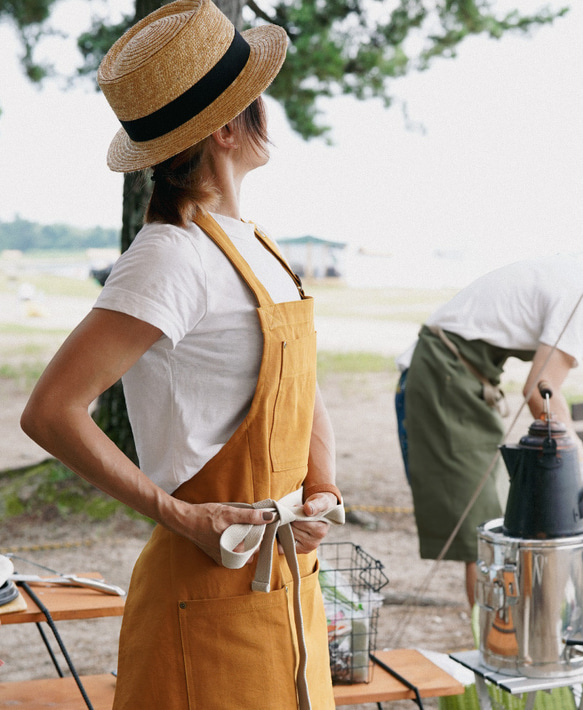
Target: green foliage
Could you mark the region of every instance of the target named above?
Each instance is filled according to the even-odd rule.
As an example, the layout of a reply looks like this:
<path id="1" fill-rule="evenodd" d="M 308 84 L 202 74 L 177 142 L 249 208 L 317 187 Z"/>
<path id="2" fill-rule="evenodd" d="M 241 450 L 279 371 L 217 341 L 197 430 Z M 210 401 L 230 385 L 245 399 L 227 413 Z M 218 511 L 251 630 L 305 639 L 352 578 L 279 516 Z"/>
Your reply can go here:
<path id="1" fill-rule="evenodd" d="M 33 515 L 41 514 L 47 517 L 58 516 L 64 518 L 73 515 L 82 515 L 94 520 L 105 520 L 121 510 L 131 518 L 147 520 L 116 500 L 111 498 L 75 474 L 58 461 L 51 458 L 29 467 L 4 471 L 0 472 L 0 520 L 26 514 Z"/>
<path id="2" fill-rule="evenodd" d="M 426 0 L 401 0 L 392 11 L 386 10 L 386 0 L 278 0 L 270 10 L 263 9 L 253 0 L 247 0 L 248 28 L 269 21 L 284 27 L 291 39 L 286 61 L 269 90 L 269 94 L 282 103 L 292 127 L 306 139 L 326 135 L 330 128 L 320 122 L 319 98 L 346 94 L 362 100 L 378 98 L 388 107 L 393 101 L 391 81 L 415 70 L 426 70 L 436 57 L 454 57 L 459 44 L 469 35 L 484 34 L 497 39 L 511 31 L 527 31 L 533 27 L 550 22 L 567 11 L 563 9 L 556 12 L 544 8 L 534 15 L 523 15 L 517 10 L 495 13 L 490 2 L 475 0 L 443 0 L 435 4 Z M 126 17 L 121 24 L 109 26 L 97 23 L 79 39 L 79 48 L 85 60 L 79 74 L 94 74 L 102 57 L 117 37 L 134 21 Z M 415 45 L 422 48 L 414 53 L 405 49 L 410 38 L 418 39 Z"/>
<path id="3" fill-rule="evenodd" d="M 484 34 L 493 39 L 500 39 L 505 33 L 519 31 L 524 33 L 530 31 L 533 27 L 551 23 L 568 12 L 568 8 L 564 7 L 555 11 L 545 7 L 534 15 L 521 15 L 517 9 L 496 15 L 491 9 L 493 4 L 484 0 L 448 0 L 437 4 L 436 11 L 442 31 L 428 37 L 429 41 L 420 54 L 418 68 L 422 70 L 428 68 L 432 59 L 437 56 L 455 57 L 457 46 L 470 34 Z"/>
<path id="4" fill-rule="evenodd" d="M 84 59 L 84 63 L 78 70 L 79 76 L 87 75 L 95 77 L 99 65 L 103 57 L 116 40 L 132 25 L 133 18 L 125 17 L 119 24 L 107 25 L 98 20 L 94 20 L 89 30 L 81 35 L 77 41 L 78 48 Z"/>
<path id="5" fill-rule="evenodd" d="M 25 513 L 34 513 L 47 506 L 55 508 L 61 514 L 79 512 L 83 510 L 94 493 L 93 487 L 78 477 L 59 462 L 53 459 L 47 460 L 28 468 L 2 472 L 0 479 L 0 487 L 2 491 L 0 510 L 0 520 Z"/>
<path id="6" fill-rule="evenodd" d="M 290 36 L 291 43 L 285 64 L 270 89 L 270 94 L 283 103 L 292 127 L 305 138 L 327 134 L 328 127 L 319 123 L 318 98 L 348 94 L 362 100 L 376 98 L 389 107 L 393 100 L 391 80 L 416 70 L 426 70 L 436 57 L 454 57 L 459 44 L 469 35 L 484 34 L 497 39 L 507 32 L 526 31 L 536 26 L 548 23 L 565 13 L 566 8 L 555 12 L 545 8 L 533 15 L 522 15 L 518 10 L 496 13 L 491 2 L 475 0 L 444 0 L 434 3 L 423 0 L 401 0 L 390 13 L 382 0 L 280 0 L 269 15 L 262 13 L 261 18 L 268 19 L 284 27 Z M 417 39 L 414 43 L 407 42 L 410 38 Z M 258 24 L 257 17 L 250 24 Z M 421 47 L 414 51 L 410 47 Z"/>
<path id="7" fill-rule="evenodd" d="M 46 23 L 57 0 L 0 0 L 0 21 L 7 19 L 13 23 L 20 38 L 23 49 L 21 59 L 23 67 L 29 79 L 34 82 L 39 82 L 50 74 L 50 67 L 34 62 L 34 50 L 40 38 L 49 31 L 46 27 Z"/>
<path id="8" fill-rule="evenodd" d="M 318 376 L 321 377 L 331 373 L 348 373 L 352 374 L 376 372 L 396 371 L 395 359 L 392 357 L 384 356 L 377 353 L 365 352 L 342 352 L 318 351 Z"/>
<path id="9" fill-rule="evenodd" d="M 83 250 L 89 248 L 115 248 L 119 246 L 119 230 L 112 228 L 108 229 L 100 227 L 85 229 L 75 228 L 64 224 L 42 225 L 22 219 L 18 217 L 11 222 L 0 222 L 0 252 L 7 249 L 27 252 L 41 250 Z"/>
<path id="10" fill-rule="evenodd" d="M 272 6 L 262 7 L 254 0 L 246 0 L 247 26 L 255 26 L 266 21 L 273 22 L 285 28 L 291 40 L 286 63 L 268 92 L 283 104 L 292 127 L 306 139 L 327 134 L 329 128 L 320 122 L 319 98 L 348 94 L 362 100 L 377 98 L 389 107 L 393 101 L 392 80 L 413 71 L 427 70 L 437 57 L 454 57 L 461 42 L 471 35 L 486 35 L 496 40 L 511 32 L 526 32 L 535 27 L 549 23 L 567 12 L 567 7 L 554 11 L 545 6 L 534 14 L 523 14 L 517 9 L 506 11 L 497 8 L 495 0 L 398 0 L 388 9 L 386 0 L 272 0 Z M 33 51 L 39 39 L 49 31 L 46 25 L 54 0 L 0 0 L 0 18 L 11 17 L 20 35 L 24 50 L 22 59 L 26 72 L 33 81 L 40 81 L 51 69 L 34 62 Z M 99 18 L 77 40 L 84 62 L 77 72 L 81 75 L 94 75 L 101 59 L 109 47 L 137 18 L 163 4 L 160 0 L 136 0 L 136 14 L 113 25 Z"/>
<path id="11" fill-rule="evenodd" d="M 53 5 L 56 0 L 0 0 L 0 19 L 4 16 L 11 18 L 18 27 L 24 27 L 36 24 L 40 24 L 47 20 Z"/>
<path id="12" fill-rule="evenodd" d="M 39 361 L 34 363 L 27 362 L 23 362 L 16 365 L 5 363 L 0 364 L 0 379 L 7 379 L 12 380 L 19 384 L 25 390 L 30 391 L 39 378 L 46 365 Z"/>
<path id="13" fill-rule="evenodd" d="M 452 298 L 458 289 L 445 289 L 360 288 L 347 288 L 341 285 L 334 285 L 323 282 L 305 284 L 306 292 L 315 299 L 316 317 L 361 318 L 422 323 L 436 308 Z"/>
<path id="14" fill-rule="evenodd" d="M 92 277 L 86 279 L 72 278 L 55 274 L 45 273 L 29 273 L 22 279 L 34 287 L 36 294 L 51 296 L 64 296 L 89 299 L 94 301 L 98 296 L 101 289 L 101 286 L 96 279 Z M 11 288 L 8 290 L 13 290 L 14 281 L 9 281 Z M 0 281 L 0 291 L 2 290 Z"/>

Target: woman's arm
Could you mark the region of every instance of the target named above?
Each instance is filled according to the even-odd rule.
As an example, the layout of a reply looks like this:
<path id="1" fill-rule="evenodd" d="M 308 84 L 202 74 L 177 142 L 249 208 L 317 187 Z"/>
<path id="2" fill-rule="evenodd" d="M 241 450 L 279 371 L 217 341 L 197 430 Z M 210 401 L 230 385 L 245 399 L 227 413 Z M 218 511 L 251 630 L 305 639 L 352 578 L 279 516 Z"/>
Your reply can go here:
<path id="1" fill-rule="evenodd" d="M 336 461 L 335 438 L 330 418 L 324 404 L 319 387 L 317 387 L 307 473 L 304 483 L 304 492 L 314 486 L 323 484 L 335 487 L 336 469 Z M 309 552 L 318 546 L 328 532 L 329 526 L 326 522 L 303 523 L 297 522 L 292 524 L 297 542 L 297 551 L 303 553 Z M 328 510 L 338 502 L 336 495 L 330 492 L 321 492 L 309 496 L 304 503 L 304 513 L 309 516 L 317 515 Z"/>
<path id="2" fill-rule="evenodd" d="M 68 338 L 45 370 L 33 392 L 21 418 L 22 429 L 42 447 L 79 475 L 110 495 L 176 533 L 190 539 L 214 559 L 220 561 L 219 536 L 231 523 L 261 524 L 265 522 L 261 511 L 215 504 L 193 505 L 176 499 L 156 485 L 116 447 L 94 422 L 89 413 L 89 406 L 104 391 L 116 382 L 160 337 L 161 331 L 153 326 L 128 315 L 103 309 L 93 309 Z"/>
<path id="3" fill-rule="evenodd" d="M 319 387 L 317 385 L 308 464 L 308 470 L 304 484 L 304 491 L 315 485 L 328 484 L 334 487 L 336 476 L 336 456 L 335 439 L 331 421 L 323 401 Z M 336 496 L 332 493 L 326 493 L 330 503 L 338 502 Z"/>

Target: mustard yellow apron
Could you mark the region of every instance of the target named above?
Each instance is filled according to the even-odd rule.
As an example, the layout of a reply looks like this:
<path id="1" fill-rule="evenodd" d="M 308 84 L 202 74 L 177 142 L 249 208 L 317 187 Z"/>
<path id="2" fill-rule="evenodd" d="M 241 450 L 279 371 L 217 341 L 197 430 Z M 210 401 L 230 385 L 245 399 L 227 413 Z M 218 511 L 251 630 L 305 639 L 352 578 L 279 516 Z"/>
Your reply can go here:
<path id="1" fill-rule="evenodd" d="M 283 556 L 275 549 L 269 593 L 251 591 L 255 563 L 237 570 L 222 568 L 190 541 L 157 525 L 134 568 L 122 625 L 114 710 L 297 710 L 296 676 L 299 656 L 294 614 L 292 574 Z M 257 311 L 264 338 L 264 349 L 254 398 L 247 417 L 217 455 L 173 494 L 191 503 L 228 502 L 252 503 L 269 498 L 277 500 L 300 487 L 306 475 L 315 396 L 316 338 L 313 321 L 313 300 L 302 293 L 302 300 L 276 305 L 222 229 L 209 214 L 198 215 L 196 223 L 223 250 L 259 301 Z M 318 580 L 318 565 L 316 553 L 299 556 L 302 615 L 308 656 L 307 681 L 313 710 L 331 710 L 335 707 L 329 668 L 326 621 Z M 272 244 L 256 230 L 256 236 L 284 263 Z"/>

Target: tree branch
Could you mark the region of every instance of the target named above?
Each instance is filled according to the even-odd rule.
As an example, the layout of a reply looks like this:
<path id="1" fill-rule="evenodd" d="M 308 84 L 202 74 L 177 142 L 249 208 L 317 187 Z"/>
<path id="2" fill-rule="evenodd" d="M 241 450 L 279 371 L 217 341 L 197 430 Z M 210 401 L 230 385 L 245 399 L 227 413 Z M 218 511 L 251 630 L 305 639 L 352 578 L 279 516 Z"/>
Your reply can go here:
<path id="1" fill-rule="evenodd" d="M 269 23 L 273 23 L 274 19 L 272 18 L 258 6 L 255 0 L 247 0 L 246 4 L 255 14 L 259 18 Z"/>

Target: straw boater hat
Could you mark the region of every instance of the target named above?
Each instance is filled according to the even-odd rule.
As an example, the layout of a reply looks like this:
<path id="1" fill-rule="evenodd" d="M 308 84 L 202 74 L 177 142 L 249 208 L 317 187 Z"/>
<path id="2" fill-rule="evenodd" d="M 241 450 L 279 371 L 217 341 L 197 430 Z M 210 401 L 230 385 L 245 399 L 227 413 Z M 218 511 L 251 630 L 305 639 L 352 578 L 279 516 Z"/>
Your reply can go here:
<path id="1" fill-rule="evenodd" d="M 163 6 L 133 26 L 112 46 L 99 67 L 98 76 L 99 85 L 122 125 L 110 145 L 107 160 L 110 169 L 119 172 L 131 172 L 155 165 L 179 153 L 203 139 L 233 119 L 258 97 L 275 78 L 284 60 L 287 46 L 287 36 L 283 28 L 273 25 L 264 25 L 239 33 L 223 13 L 209 0 L 179 0 Z"/>

